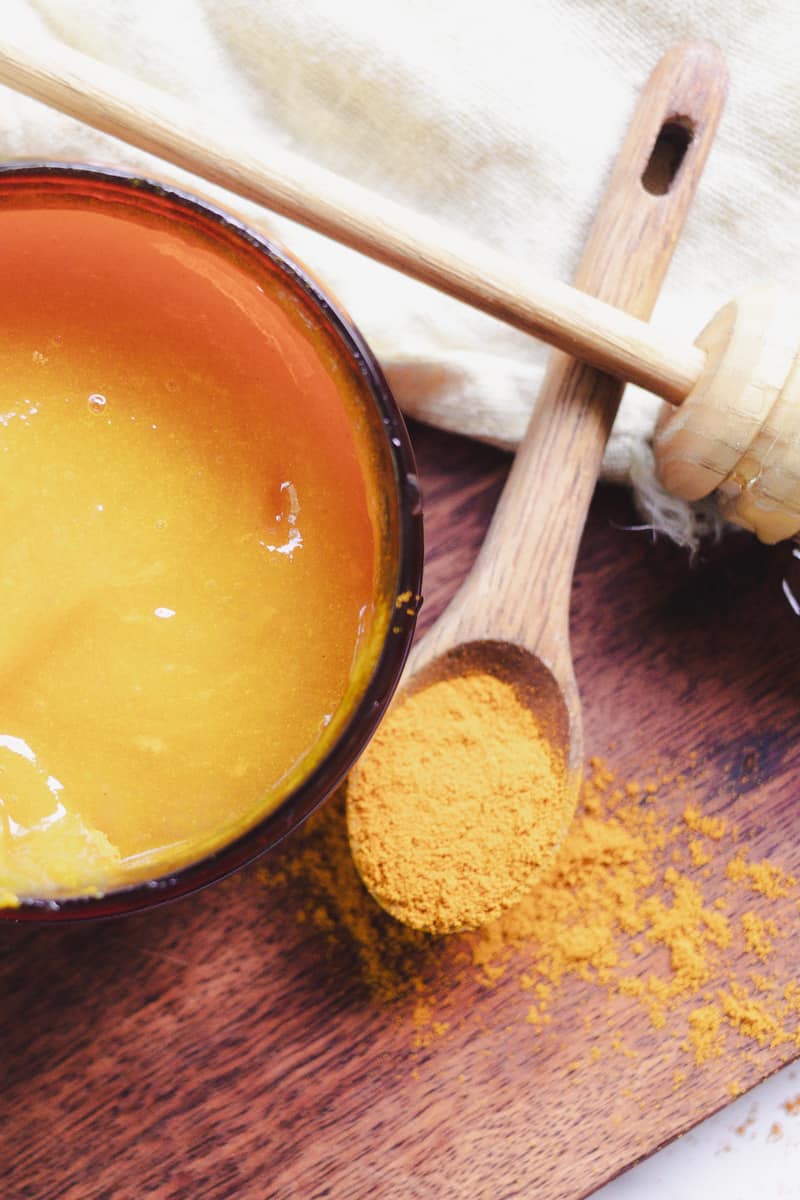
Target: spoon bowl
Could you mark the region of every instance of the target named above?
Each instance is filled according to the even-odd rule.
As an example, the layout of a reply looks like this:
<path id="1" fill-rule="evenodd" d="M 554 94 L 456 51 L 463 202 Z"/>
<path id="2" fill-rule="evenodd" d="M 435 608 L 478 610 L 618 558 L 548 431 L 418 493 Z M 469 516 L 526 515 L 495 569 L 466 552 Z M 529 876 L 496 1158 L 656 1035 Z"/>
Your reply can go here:
<path id="1" fill-rule="evenodd" d="M 571 721 L 562 688 L 538 657 L 510 642 L 481 640 L 460 643 L 415 671 L 350 780 L 348 791 L 348 828 L 356 865 L 369 889 L 387 911 L 406 923 L 439 934 L 479 925 L 523 898 L 539 873 L 549 865 L 572 820 L 581 772 L 568 758 L 580 737 L 571 738 Z M 386 799 L 401 792 L 407 801 L 401 807 Z"/>
<path id="2" fill-rule="evenodd" d="M 566 683 L 558 683 L 552 672 L 538 656 L 524 647 L 507 641 L 484 639 L 459 643 L 431 659 L 424 652 L 439 626 L 434 626 L 429 635 L 420 641 L 418 654 L 411 654 L 403 685 L 403 693 L 408 696 L 438 681 L 474 674 L 487 674 L 511 686 L 525 707 L 535 714 L 553 749 L 571 770 L 582 762 L 581 708 L 574 678 Z M 447 622 L 449 608 L 440 620 Z"/>

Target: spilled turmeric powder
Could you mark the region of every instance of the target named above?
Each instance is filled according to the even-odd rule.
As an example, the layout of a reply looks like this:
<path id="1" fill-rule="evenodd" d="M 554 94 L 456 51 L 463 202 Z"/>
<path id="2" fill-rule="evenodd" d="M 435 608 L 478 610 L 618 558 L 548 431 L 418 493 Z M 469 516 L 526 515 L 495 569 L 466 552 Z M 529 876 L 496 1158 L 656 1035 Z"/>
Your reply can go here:
<path id="1" fill-rule="evenodd" d="M 459 1021 L 458 986 L 469 979 L 504 991 L 503 1024 L 517 1020 L 521 1039 L 549 1039 L 561 1007 L 568 1007 L 575 983 L 639 1008 L 647 1025 L 683 1066 L 675 1067 L 674 1086 L 691 1086 L 692 1072 L 729 1066 L 728 1094 L 739 1094 L 754 1053 L 783 1046 L 787 1057 L 800 1048 L 800 986 L 786 966 L 782 975 L 776 947 L 789 933 L 783 894 L 794 895 L 795 879 L 776 863 L 750 861 L 747 845 L 724 817 L 702 813 L 690 798 L 692 787 L 680 774 L 666 774 L 647 789 L 632 779 L 618 780 L 604 762 L 595 759 L 588 767 L 577 814 L 556 857 L 518 904 L 476 932 L 443 939 L 398 924 L 371 900 L 354 867 L 348 844 L 343 793 L 321 811 L 289 845 L 279 873 L 262 866 L 261 878 L 278 887 L 291 886 L 300 919 L 311 922 L 328 943 L 337 962 L 351 962 L 375 1003 L 389 1007 L 406 1026 L 413 1052 L 435 1039 L 452 1037 Z M 596 1019 L 573 1034 L 572 1075 L 612 1056 L 635 1054 L 612 1021 L 604 1024 Z M 708 882 L 694 845 L 716 866 L 715 882 Z"/>
<path id="2" fill-rule="evenodd" d="M 754 912 L 748 911 L 742 914 L 741 921 L 746 944 L 748 949 L 763 962 L 771 955 L 774 949 L 774 940 L 777 935 L 777 928 L 774 920 L 767 918 L 762 918 Z"/>
<path id="3" fill-rule="evenodd" d="M 512 685 L 487 673 L 472 673 L 439 680 L 401 699 L 386 717 L 348 783 L 348 830 L 356 865 L 369 891 L 389 913 L 413 928 L 439 933 L 476 928 L 521 899 L 554 857 L 574 809 L 562 760 Z"/>

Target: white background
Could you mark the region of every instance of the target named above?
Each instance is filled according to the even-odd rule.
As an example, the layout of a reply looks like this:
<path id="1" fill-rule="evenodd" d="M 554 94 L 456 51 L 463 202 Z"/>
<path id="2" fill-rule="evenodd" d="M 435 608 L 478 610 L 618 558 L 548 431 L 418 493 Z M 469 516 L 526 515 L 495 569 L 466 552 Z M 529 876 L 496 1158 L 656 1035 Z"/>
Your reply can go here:
<path id="1" fill-rule="evenodd" d="M 800 1195 L 800 1110 L 794 1114 L 787 1113 L 783 1104 L 800 1095 L 800 1065 L 790 1065 L 658 1153 L 593 1194 L 592 1200 L 735 1200 L 796 1200 Z M 771 1131 L 776 1123 L 780 1128 L 780 1136 Z"/>

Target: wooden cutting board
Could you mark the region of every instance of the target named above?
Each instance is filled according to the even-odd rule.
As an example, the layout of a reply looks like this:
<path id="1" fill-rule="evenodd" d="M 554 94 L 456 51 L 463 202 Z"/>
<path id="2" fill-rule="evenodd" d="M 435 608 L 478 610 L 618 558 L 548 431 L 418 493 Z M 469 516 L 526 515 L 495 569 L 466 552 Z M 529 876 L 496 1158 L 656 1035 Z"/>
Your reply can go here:
<path id="1" fill-rule="evenodd" d="M 730 1100 L 731 1064 L 723 1057 L 693 1070 L 687 1087 L 673 1089 L 673 1074 L 687 1057 L 634 1006 L 624 1012 L 626 1041 L 637 1054 L 604 1055 L 591 1069 L 575 1073 L 571 1064 L 586 1057 L 608 1014 L 599 988 L 573 979 L 553 999 L 550 1033 L 541 1047 L 526 1024 L 518 974 L 509 972 L 487 989 L 469 971 L 447 976 L 448 944 L 439 943 L 449 1027 L 440 1037 L 415 1034 L 413 999 L 389 1006 L 371 997 L 352 955 L 312 921 L 298 922 L 303 884 L 268 888 L 256 866 L 204 893 L 148 914 L 92 927 L 0 927 L 0 1156 L 3 1200 L 123 1200 L 138 1197 L 256 1200 L 323 1197 L 434 1200 L 528 1197 L 576 1200 Z M 767 549 L 742 533 L 690 564 L 686 552 L 624 527 L 638 522 L 625 492 L 602 487 L 592 508 L 578 564 L 572 609 L 576 666 L 585 706 L 587 751 L 604 755 L 624 773 L 661 754 L 684 757 L 697 750 L 704 763 L 703 794 L 726 797 L 727 812 L 749 836 L 754 857 L 771 856 L 800 877 L 800 829 L 795 812 L 795 734 L 800 690 L 800 624 L 781 591 L 794 563 L 789 546 Z M 422 629 L 435 617 L 462 578 L 476 552 L 509 463 L 506 455 L 415 426 L 427 511 L 427 577 Z M 751 1087 L 793 1055 L 792 1046 L 759 1050 L 736 1065 L 737 1080 Z M 797 899 L 777 900 L 784 932 L 800 932 Z M 794 938 L 786 936 L 775 949 L 790 972 Z M 273 874 L 287 857 L 282 849 L 269 856 Z"/>

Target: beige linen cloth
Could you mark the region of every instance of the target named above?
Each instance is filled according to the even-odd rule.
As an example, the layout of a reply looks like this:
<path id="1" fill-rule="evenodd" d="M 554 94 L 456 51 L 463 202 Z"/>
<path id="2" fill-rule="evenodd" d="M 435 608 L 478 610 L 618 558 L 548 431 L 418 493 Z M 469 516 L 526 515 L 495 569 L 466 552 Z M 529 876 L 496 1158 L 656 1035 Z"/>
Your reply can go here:
<path id="1" fill-rule="evenodd" d="M 202 114 L 210 109 L 268 154 L 277 144 L 469 234 L 555 278 L 569 279 L 641 87 L 662 52 L 685 37 L 709 37 L 721 47 L 732 73 L 730 97 L 714 149 L 653 320 L 692 341 L 715 310 L 751 282 L 795 283 L 800 264 L 800 3 L 796 0 L 492 0 L 191 0 L 3 0 L 3 30 L 18 42 L 52 37 L 180 97 Z M 547 348 L 491 319 L 309 232 L 235 201 L 235 207 L 273 232 L 335 289 L 375 350 L 406 414 L 510 447 L 520 439 L 537 394 Z M 1 88 L 0 154 L 5 157 L 49 157 L 127 165 L 192 187 L 190 177 Z M 654 479 L 649 442 L 658 402 L 629 387 L 604 462 L 604 477 L 631 483 L 645 523 L 691 546 L 709 522 L 709 505 L 694 510 L 665 496 Z"/>

